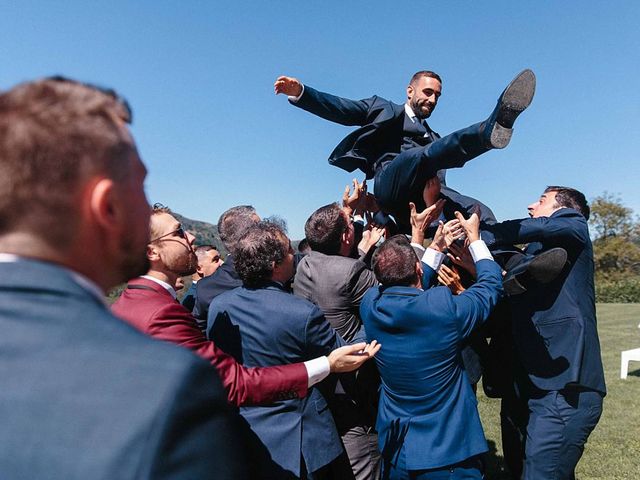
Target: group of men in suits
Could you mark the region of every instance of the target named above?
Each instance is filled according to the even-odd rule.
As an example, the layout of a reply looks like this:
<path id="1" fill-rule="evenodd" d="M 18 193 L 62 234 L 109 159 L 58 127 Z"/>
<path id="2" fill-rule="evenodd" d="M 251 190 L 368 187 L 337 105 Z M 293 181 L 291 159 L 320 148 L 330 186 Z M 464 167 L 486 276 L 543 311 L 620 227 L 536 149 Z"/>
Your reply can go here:
<path id="1" fill-rule="evenodd" d="M 459 348 L 473 326 L 485 321 L 500 292 L 500 282 L 486 245 L 502 256 L 501 247 L 509 252 L 500 264 L 511 268 L 503 284 L 510 295 L 508 307 L 512 312 L 512 331 L 502 337 L 514 342 L 509 393 L 511 407 L 503 410 L 503 432 L 511 430 L 514 445 L 505 446 L 515 478 L 537 479 L 542 478 L 571 479 L 587 439 L 600 417 L 605 388 L 596 322 L 593 277 L 593 254 L 587 226 L 589 210 L 583 194 L 568 187 L 548 187 L 538 202 L 528 207 L 531 218 L 498 223 L 488 207 L 445 186 L 445 169 L 458 167 L 491 149 L 506 147 L 512 136 L 514 121 L 531 102 L 535 91 L 535 75 L 529 69 L 519 73 L 500 96 L 494 110 L 486 120 L 441 138 L 426 124 L 442 92 L 442 79 L 434 71 L 418 71 L 409 82 L 405 105 L 399 105 L 377 96 L 360 100 L 347 99 L 313 89 L 290 76 L 279 76 L 274 85 L 275 94 L 287 94 L 291 104 L 330 121 L 360 127 L 345 137 L 331 153 L 329 163 L 349 171 L 359 169 L 369 178 L 375 178 L 375 198 L 383 212 L 392 216 L 402 232 L 408 233 L 415 218 L 408 205 L 432 208 L 436 199 L 429 195 L 430 178 L 439 177 L 446 203 L 467 214 L 474 222 L 456 214 L 470 241 L 472 234 L 484 254 L 473 254 L 477 278 L 473 286 L 453 300 L 443 289 L 426 289 L 438 265 L 416 262 L 407 244 L 387 240 L 374 256 L 374 269 L 381 286 L 371 290 L 359 309 L 369 335 L 380 339 L 386 347 L 376 359 L 382 378 L 378 431 L 386 478 L 440 478 L 440 473 L 450 469 L 453 478 L 479 478 L 480 470 L 472 459 L 487 447 L 469 401 L 467 382 L 459 383 Z M 415 373 L 414 361 L 429 359 L 437 358 L 437 370 Z M 464 413 L 465 422 L 440 422 L 449 408 Z M 434 377 L 456 378 L 457 391 L 447 389 L 452 384 L 434 382 Z M 442 262 L 441 255 L 427 249 L 423 260 Z M 528 243 L 524 256 L 512 253 L 512 245 Z M 467 228 L 482 219 L 482 238 Z M 404 258 L 406 265 L 405 277 L 395 271 Z M 424 345 L 425 331 L 437 333 Z"/>
<path id="2" fill-rule="evenodd" d="M 192 238 L 168 211 L 156 211 L 152 217 L 144 191 L 145 169 L 127 125 L 131 119 L 130 105 L 116 92 L 62 77 L 53 77 L 19 85 L 0 95 L 0 165 L 3 175 L 0 187 L 0 323 L 3 333 L 0 343 L 0 416 L 4 422 L 0 434 L 0 471 L 6 479 L 39 478 L 43 479 L 126 478 L 162 479 L 189 478 L 255 478 L 250 460 L 254 444 L 250 432 L 230 404 L 262 403 L 284 398 L 305 398 L 310 387 L 332 372 L 347 372 L 359 368 L 380 346 L 362 343 L 325 351 L 309 362 L 265 368 L 243 367 L 203 337 L 192 316 L 174 299 L 177 278 L 195 272 L 197 263 Z M 104 292 L 134 277 L 116 308 L 129 323 L 109 312 Z"/>
<path id="3" fill-rule="evenodd" d="M 354 219 L 334 203 L 316 210 L 304 226 L 311 254 L 297 258 L 281 225 L 260 220 L 252 206 L 233 207 L 222 215 L 218 229 L 230 255 L 215 273 L 198 281 L 194 315 L 176 300 L 177 280 L 198 270 L 194 239 L 165 207 L 149 209 L 143 186 L 146 171 L 127 126 L 132 117 L 128 103 L 113 91 L 59 77 L 26 83 L 0 95 L 0 163 L 5 176 L 0 185 L 0 326 L 1 416 L 5 421 L 0 436 L 0 471 L 8 478 L 378 478 L 482 478 L 481 454 L 487 450 L 471 385 L 460 359 L 463 341 L 486 320 L 502 296 L 502 272 L 489 250 L 526 242 L 525 261 L 510 278 L 513 346 L 513 398 L 526 413 L 514 422 L 521 444 L 524 479 L 570 478 L 601 413 L 605 387 L 596 326 L 592 252 L 587 225 L 589 210 L 583 194 L 567 187 L 549 187 L 529 209 L 530 218 L 497 223 L 490 209 L 442 185 L 442 200 L 432 190 L 447 168 L 457 167 L 491 149 L 507 146 L 515 119 L 532 101 L 536 77 L 527 69 L 506 87 L 489 119 L 440 139 L 426 123 L 442 92 L 441 78 L 432 71 L 419 71 L 410 81 L 404 106 L 377 97 L 354 101 L 319 92 L 288 76 L 276 80 L 275 92 L 289 94 L 291 103 L 330 120 L 361 127 L 342 141 L 329 161 L 350 171 L 359 168 L 376 181 L 375 197 L 384 214 L 394 217 L 401 231 L 418 235 L 386 238 L 372 255 L 357 256 Z M 462 292 L 432 285 L 445 258 L 465 237 L 476 280 Z M 112 314 L 102 301 L 105 290 L 130 279 Z M 562 258 L 553 275 L 539 274 L 537 258 Z M 328 374 L 353 372 L 375 355 L 378 372 L 333 377 Z M 422 248 L 423 232 L 430 225 L 438 225 L 429 248 Z M 441 218 L 445 204 L 456 204 L 455 218 Z M 367 410 L 372 400 L 377 402 L 376 422 Z"/>

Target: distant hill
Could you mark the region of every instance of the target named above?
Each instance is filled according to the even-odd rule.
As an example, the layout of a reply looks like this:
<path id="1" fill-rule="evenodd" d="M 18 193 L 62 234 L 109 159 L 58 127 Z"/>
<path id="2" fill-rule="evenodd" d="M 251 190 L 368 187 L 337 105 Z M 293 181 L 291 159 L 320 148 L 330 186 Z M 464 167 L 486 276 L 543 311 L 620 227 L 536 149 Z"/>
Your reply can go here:
<path id="1" fill-rule="evenodd" d="M 217 226 L 206 222 L 190 219 L 173 211 L 173 214 L 183 227 L 196 237 L 195 245 L 211 244 L 217 246 L 218 251 L 222 253 L 224 257 L 228 253 L 223 245 L 218 232 Z"/>

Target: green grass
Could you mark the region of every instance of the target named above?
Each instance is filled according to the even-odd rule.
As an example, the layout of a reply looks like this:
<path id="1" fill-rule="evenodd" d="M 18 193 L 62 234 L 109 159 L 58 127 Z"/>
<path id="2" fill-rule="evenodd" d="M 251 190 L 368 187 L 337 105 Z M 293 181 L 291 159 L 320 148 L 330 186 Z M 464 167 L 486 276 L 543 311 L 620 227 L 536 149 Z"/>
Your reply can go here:
<path id="1" fill-rule="evenodd" d="M 605 398 L 603 414 L 598 425 L 589 438 L 584 454 L 576 470 L 576 480 L 607 479 L 605 480 L 640 480 L 640 362 L 631 362 L 629 366 L 629 374 L 626 380 L 620 379 L 620 357 L 621 351 L 640 347 L 640 304 L 598 304 L 597 309 L 598 326 L 608 394 Z M 495 447 L 495 452 L 489 466 L 487 478 L 491 480 L 509 479 L 503 468 L 499 421 L 499 399 L 486 398 L 479 387 L 478 392 L 478 405 L 486 436 L 491 448 Z"/>

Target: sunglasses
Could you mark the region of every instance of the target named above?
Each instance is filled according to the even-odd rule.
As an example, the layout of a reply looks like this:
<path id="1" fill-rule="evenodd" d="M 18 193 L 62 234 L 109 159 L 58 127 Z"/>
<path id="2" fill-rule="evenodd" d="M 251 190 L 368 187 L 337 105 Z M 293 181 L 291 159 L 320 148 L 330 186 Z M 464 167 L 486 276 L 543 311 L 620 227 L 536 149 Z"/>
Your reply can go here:
<path id="1" fill-rule="evenodd" d="M 177 229 L 166 234 L 160 236 L 154 239 L 150 240 L 150 244 L 164 238 L 175 234 L 182 238 L 186 239 L 186 232 L 182 226 L 179 226 Z"/>

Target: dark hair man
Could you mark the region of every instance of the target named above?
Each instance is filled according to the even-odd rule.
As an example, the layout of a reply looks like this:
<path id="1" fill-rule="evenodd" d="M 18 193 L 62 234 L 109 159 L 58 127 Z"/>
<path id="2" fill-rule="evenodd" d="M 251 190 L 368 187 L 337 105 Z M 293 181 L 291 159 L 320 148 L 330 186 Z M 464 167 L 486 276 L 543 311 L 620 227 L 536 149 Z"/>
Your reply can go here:
<path id="1" fill-rule="evenodd" d="M 187 310 L 192 311 L 195 304 L 196 292 L 196 287 L 199 280 L 211 275 L 224 263 L 221 257 L 220 253 L 214 245 L 198 245 L 194 250 L 197 260 L 197 265 L 196 272 L 191 276 L 192 282 L 189 288 L 182 299 L 181 303 Z"/>
<path id="2" fill-rule="evenodd" d="M 185 350 L 146 338 L 112 315 L 103 303 L 105 291 L 148 269 L 145 249 L 149 239 L 149 208 L 143 187 L 146 171 L 126 124 L 131 116 L 128 106 L 115 93 L 59 77 L 22 84 L 0 95 L 0 330 L 0 377 L 3 383 L 0 392 L 0 462 L 3 478 L 125 479 L 244 478 L 244 466 L 234 418 L 214 370 Z"/>
<path id="3" fill-rule="evenodd" d="M 229 402 L 239 405 L 270 402 L 278 399 L 304 397 L 309 387 L 323 379 L 332 371 L 342 371 L 345 361 L 351 364 L 346 370 L 356 369 L 364 358 L 348 354 L 364 348 L 362 344 L 333 352 L 326 357 L 321 356 L 306 363 L 274 367 L 269 369 L 257 369 L 245 368 L 207 339 L 198 328 L 192 315 L 175 300 L 176 293 L 172 286 L 177 278 L 195 272 L 197 259 L 192 247 L 194 238 L 190 233 L 186 232 L 166 207 L 154 209 L 151 218 L 151 241 L 147 247 L 147 257 L 151 266 L 146 275 L 130 281 L 125 291 L 112 307 L 113 312 L 140 330 L 158 339 L 178 344 L 193 351 L 215 367 L 228 393 Z"/>
<path id="4" fill-rule="evenodd" d="M 551 186 L 546 188 L 538 200 L 527 207 L 531 218 L 508 221 L 486 227 L 482 237 L 491 245 L 528 243 L 526 254 L 539 255 L 559 246 L 567 251 L 568 261 L 559 276 L 549 283 L 529 286 L 523 294 L 510 298 L 513 314 L 513 337 L 518 358 L 524 370 L 524 378 L 519 379 L 519 386 L 530 413 L 526 430 L 524 479 L 552 478 L 572 479 L 588 437 L 598 422 L 602 411 L 602 402 L 606 392 L 597 327 L 595 305 L 593 252 L 587 222 L 590 211 L 584 195 L 575 189 L 559 186 Z"/>
<path id="5" fill-rule="evenodd" d="M 204 330 L 206 326 L 206 320 L 210 302 L 219 294 L 242 285 L 242 282 L 235 269 L 233 251 L 238 241 L 246 229 L 260 220 L 254 207 L 246 204 L 228 209 L 220 216 L 217 226 L 221 239 L 228 252 L 225 263 L 212 275 L 200 281 L 196 294 L 196 300 L 193 313 Z"/>
<path id="6" fill-rule="evenodd" d="M 377 284 L 374 274 L 362 261 L 350 257 L 354 241 L 354 227 L 351 220 L 337 202 L 316 209 L 305 223 L 305 234 L 312 251 L 299 262 L 293 288 L 294 294 L 308 300 L 317 305 L 333 328 L 348 342 L 363 341 L 366 337 L 358 311 L 362 298 L 368 289 Z M 356 480 L 379 479 L 380 456 L 377 447 L 378 439 L 374 428 L 379 380 L 375 365 L 369 364 L 359 371 L 355 396 L 342 392 L 329 402 Z"/>
<path id="7" fill-rule="evenodd" d="M 421 263 L 404 235 L 392 237 L 379 247 L 373 257 L 374 271 L 382 286 L 370 289 L 361 303 L 360 312 L 368 335 L 383 339 L 385 347 L 376 363 L 382 379 L 377 425 L 383 464 L 383 478 L 437 478 L 441 475 L 450 478 L 482 478 L 479 455 L 488 450 L 480 422 L 473 391 L 461 363 L 460 354 L 462 341 L 485 321 L 501 295 L 501 268 L 493 261 L 485 244 L 479 238 L 479 219 L 475 212 L 468 221 L 457 212 L 457 217 L 468 238 L 477 273 L 477 282 L 461 294 L 454 296 L 446 286 L 422 290 L 434 277 L 444 258 L 445 240 L 441 225 Z"/>
<path id="8" fill-rule="evenodd" d="M 442 83 L 439 75 L 429 71 L 416 72 L 407 88 L 407 102 L 402 106 L 377 96 L 361 100 L 351 100 L 315 90 L 292 77 L 279 76 L 274 85 L 275 94 L 287 94 L 292 104 L 330 121 L 350 126 L 355 125 L 360 127 L 342 140 L 329 157 L 329 163 L 349 171 L 360 169 L 369 178 L 375 178 L 375 197 L 384 212 L 392 214 L 405 234 L 410 232 L 408 204 L 412 202 L 422 211 L 427 205 L 422 197 L 425 182 L 438 174 L 444 184 L 444 169 L 461 167 L 468 161 L 494 148 L 505 148 L 509 143 L 516 118 L 532 101 L 535 89 L 535 76 L 531 70 L 524 70 L 512 81 L 501 95 L 494 110 L 486 120 L 441 138 L 426 123 L 436 106 L 442 90 Z M 442 194 L 470 211 L 478 201 L 445 187 Z M 482 209 L 484 221 L 496 219 L 485 205 Z"/>
<path id="9" fill-rule="evenodd" d="M 314 304 L 287 292 L 284 287 L 294 273 L 294 252 L 282 225 L 264 220 L 248 228 L 235 245 L 234 252 L 236 269 L 243 282 L 243 286 L 217 296 L 210 304 L 207 336 L 248 366 L 265 366 L 302 361 L 326 354 L 344 343 Z M 273 461 L 283 469 L 298 477 L 327 478 L 343 478 L 350 473 L 335 425 L 325 399 L 317 388 L 311 388 L 306 398 L 284 400 L 260 407 L 242 408 L 241 413 L 267 448 Z"/>

